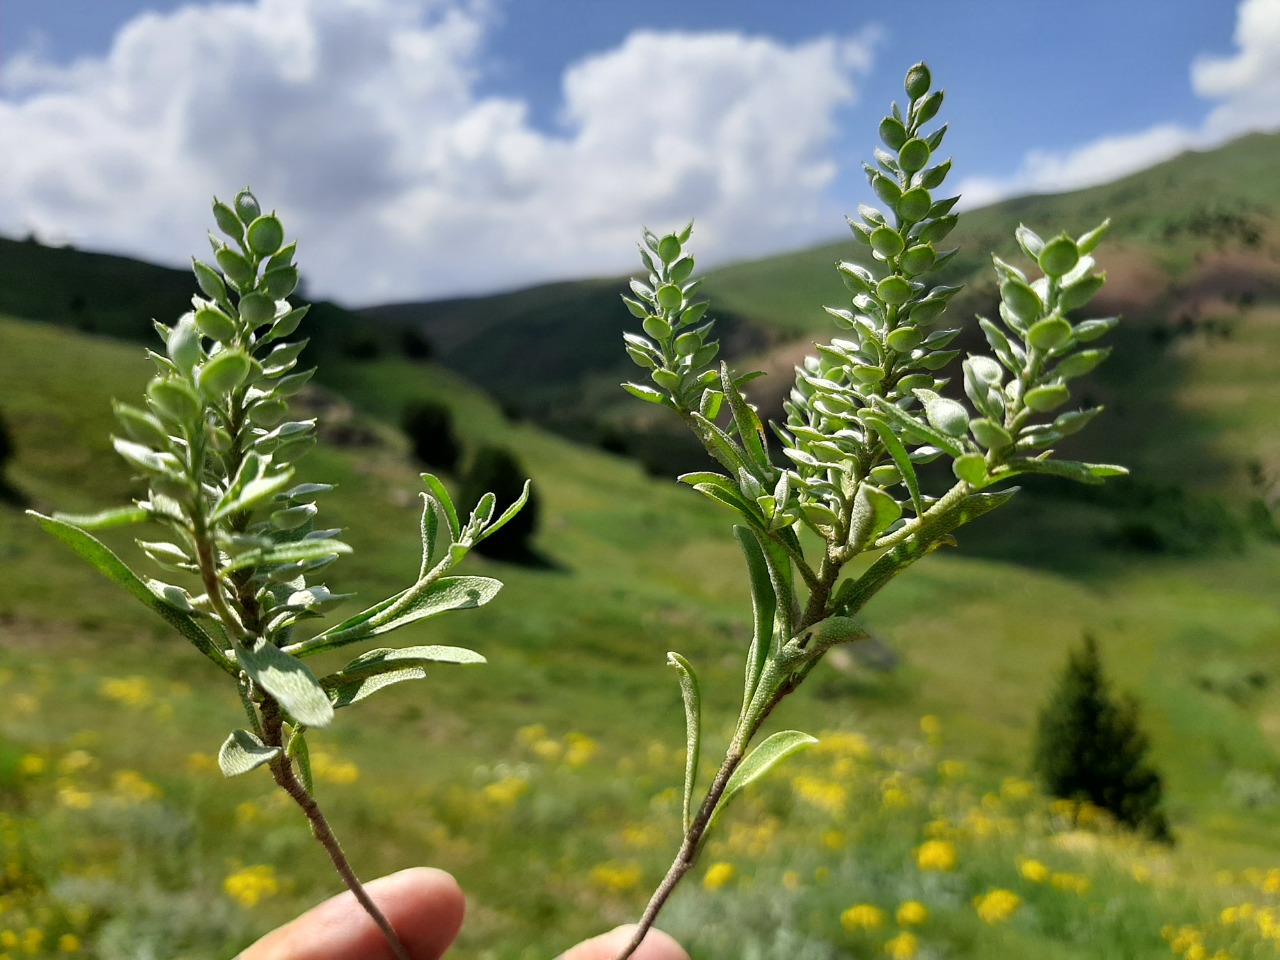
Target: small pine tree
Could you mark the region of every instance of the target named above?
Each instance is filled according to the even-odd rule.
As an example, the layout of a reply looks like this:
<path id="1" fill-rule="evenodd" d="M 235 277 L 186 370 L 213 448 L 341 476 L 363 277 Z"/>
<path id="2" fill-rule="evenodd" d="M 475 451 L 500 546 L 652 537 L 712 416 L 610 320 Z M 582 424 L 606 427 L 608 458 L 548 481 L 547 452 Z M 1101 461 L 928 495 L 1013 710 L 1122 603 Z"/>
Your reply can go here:
<path id="1" fill-rule="evenodd" d="M 1111 813 L 1119 822 L 1159 840 L 1171 842 L 1173 838 L 1162 807 L 1163 780 L 1148 758 L 1149 740 L 1140 727 L 1138 704 L 1131 696 L 1115 697 L 1104 674 L 1096 640 L 1086 633 L 1082 647 L 1072 653 L 1057 686 L 1040 713 L 1034 751 L 1034 769 L 1046 792 L 1053 796 L 1090 803 Z"/>
<path id="2" fill-rule="evenodd" d="M 462 477 L 458 500 L 460 509 L 471 511 L 486 491 L 495 494 L 499 512 L 520 497 L 529 474 L 513 454 L 501 447 L 487 446 L 478 450 Z M 476 550 L 492 558 L 517 562 L 526 562 L 537 557 L 530 543 L 538 524 L 539 504 L 533 489 L 524 507 L 503 527 L 477 545 Z"/>
<path id="3" fill-rule="evenodd" d="M 456 467 L 460 454 L 460 445 L 454 432 L 451 412 L 446 406 L 426 401 L 417 401 L 406 406 L 401 417 L 402 428 L 410 441 L 414 456 L 424 465 L 451 472 Z"/>

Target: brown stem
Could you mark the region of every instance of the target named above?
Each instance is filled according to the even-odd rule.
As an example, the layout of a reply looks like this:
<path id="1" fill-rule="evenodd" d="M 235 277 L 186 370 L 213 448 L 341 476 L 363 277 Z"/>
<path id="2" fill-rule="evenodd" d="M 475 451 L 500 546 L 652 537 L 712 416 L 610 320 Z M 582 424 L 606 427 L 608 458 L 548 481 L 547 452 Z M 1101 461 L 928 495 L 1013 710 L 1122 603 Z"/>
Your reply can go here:
<path id="1" fill-rule="evenodd" d="M 278 706 L 271 698 L 263 705 L 264 743 L 280 748 L 280 753 L 270 762 L 270 769 L 277 784 L 296 802 L 308 819 L 315 837 L 327 852 L 338 874 L 363 908 L 379 928 L 389 944 L 397 960 L 413 960 L 390 923 L 369 896 L 352 868 L 318 804 L 298 779 L 284 750 L 281 718 Z"/>

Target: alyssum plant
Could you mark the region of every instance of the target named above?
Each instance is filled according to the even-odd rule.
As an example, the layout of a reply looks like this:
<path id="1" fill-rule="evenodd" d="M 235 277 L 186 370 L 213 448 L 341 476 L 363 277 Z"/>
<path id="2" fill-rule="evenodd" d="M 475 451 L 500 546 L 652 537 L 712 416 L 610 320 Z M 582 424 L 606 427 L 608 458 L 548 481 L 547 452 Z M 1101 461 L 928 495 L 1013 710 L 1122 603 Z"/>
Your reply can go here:
<path id="1" fill-rule="evenodd" d="M 228 676 L 243 705 L 247 725 L 230 733 L 218 755 L 225 776 L 240 775 L 265 764 L 277 784 L 299 805 L 343 880 L 381 929 L 399 959 L 409 955 L 359 882 L 313 795 L 305 731 L 330 724 L 336 712 L 391 684 L 424 676 L 429 665 L 482 663 L 476 652 L 448 645 L 369 649 L 332 674 L 318 678 L 303 661 L 311 655 L 381 636 L 427 617 L 486 604 L 502 586 L 495 578 L 451 575 L 471 548 L 507 523 L 522 506 L 529 491 L 498 516 L 493 494 L 484 496 L 464 523 L 440 480 L 423 474 L 422 558 L 416 581 L 405 590 L 324 631 L 298 640 L 294 628 L 343 598 L 314 577 L 350 548 L 335 530 L 317 528 L 315 498 L 330 487 L 297 479 L 293 463 L 315 442 L 315 420 L 289 420 L 287 401 L 315 372 L 294 369 L 307 340 L 289 340 L 308 310 L 287 301 L 298 284 L 294 242 L 286 245 L 282 224 L 245 189 L 230 206 L 215 200 L 213 214 L 228 243 L 211 236 L 217 268 L 195 260 L 194 273 L 203 296 L 171 326 L 156 325 L 166 353 L 149 353 L 158 371 L 147 387 L 145 406 L 115 405 L 122 433 L 114 447 L 148 484 L 146 497 L 129 506 L 89 516 L 35 515 L 40 524 L 164 619 Z M 162 538 L 137 541 L 149 560 L 182 580 L 181 584 L 139 577 L 89 531 L 146 521 Z"/>
<path id="2" fill-rule="evenodd" d="M 913 563 L 952 540 L 954 530 L 1008 501 L 1017 488 L 990 489 L 1022 474 L 1040 473 L 1091 483 L 1126 471 L 1120 467 L 1052 459 L 1052 446 L 1083 427 L 1101 408 L 1062 411 L 1070 399 L 1070 381 L 1092 370 L 1110 350 L 1085 346 L 1113 328 L 1116 318 L 1071 321 L 1105 282 L 1090 255 L 1107 224 L 1075 239 L 1063 234 L 1047 241 L 1021 226 L 1015 239 L 1041 275 L 1035 278 L 994 257 L 1000 293 L 999 321 L 978 318 L 991 352 L 971 355 L 961 363 L 964 400 L 941 395 L 949 381 L 939 375 L 960 353 L 948 347 L 961 331 L 937 326 L 958 287 L 937 284 L 937 271 L 956 252 L 937 249 L 956 224 L 955 197 L 934 199 L 952 164 L 935 160 L 947 127 L 925 132 L 944 100 L 923 63 L 906 73 L 907 110 L 894 109 L 880 124 L 876 164 L 864 169 L 885 210 L 863 206 L 849 225 L 873 266 L 842 262 L 837 267 L 852 297 L 849 305 L 826 309 L 844 332 L 799 366 L 782 425 L 772 425 L 784 460 L 774 460 L 763 424 L 741 390 L 756 374 L 738 375 L 715 361 L 718 350 L 706 301 L 695 301 L 694 258 L 685 251 L 691 228 L 659 238 L 646 230 L 640 250 L 648 281 L 633 280 L 626 304 L 645 332 L 625 334 L 626 350 L 652 382 L 623 385 L 640 399 L 667 407 L 684 421 L 721 468 L 680 478 L 739 517 L 733 531 L 744 557 L 753 599 L 754 631 L 746 652 L 743 702 L 732 739 L 702 799 L 697 799 L 702 745 L 699 686 L 692 665 L 676 652 L 667 656 L 679 674 L 686 715 L 687 744 L 682 842 L 670 870 L 653 895 L 623 960 L 633 953 L 681 878 L 692 868 L 709 831 L 734 795 L 784 757 L 816 741 L 805 733 L 787 729 L 751 746 L 767 717 L 803 681 L 832 647 L 867 637 L 856 617 L 876 592 Z M 950 486 L 936 493 L 925 489 L 916 466 L 936 460 L 950 460 Z M 844 575 L 852 560 L 870 553 L 876 558 L 854 575 Z"/>

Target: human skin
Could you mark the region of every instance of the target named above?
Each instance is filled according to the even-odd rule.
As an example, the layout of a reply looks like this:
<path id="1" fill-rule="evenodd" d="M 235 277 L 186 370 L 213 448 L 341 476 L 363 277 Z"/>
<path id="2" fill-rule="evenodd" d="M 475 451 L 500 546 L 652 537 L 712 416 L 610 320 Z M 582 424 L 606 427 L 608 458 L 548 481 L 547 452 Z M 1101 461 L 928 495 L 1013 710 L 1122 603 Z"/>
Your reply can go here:
<path id="1" fill-rule="evenodd" d="M 365 888 L 396 931 L 413 960 L 441 960 L 461 929 L 465 908 L 465 898 L 455 879 L 443 871 L 427 868 L 412 868 L 369 882 Z M 395 960 L 385 938 L 349 892 L 331 898 L 262 938 L 240 955 L 236 960 Z M 628 942 L 632 927 L 621 927 L 569 949 L 557 960 L 611 960 Z M 634 960 L 689 960 L 687 953 L 668 935 L 652 930 L 634 956 Z"/>

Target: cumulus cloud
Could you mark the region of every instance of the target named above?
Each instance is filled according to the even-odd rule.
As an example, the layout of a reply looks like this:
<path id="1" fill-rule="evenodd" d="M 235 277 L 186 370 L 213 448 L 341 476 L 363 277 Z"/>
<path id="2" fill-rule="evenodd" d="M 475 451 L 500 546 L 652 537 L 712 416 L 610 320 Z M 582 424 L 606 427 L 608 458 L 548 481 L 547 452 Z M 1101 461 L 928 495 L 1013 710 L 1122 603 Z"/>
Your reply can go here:
<path id="1" fill-rule="evenodd" d="M 697 215 L 701 246 L 725 256 L 748 256 L 825 233 L 824 191 L 837 172 L 831 154 L 837 111 L 855 97 L 855 81 L 870 67 L 874 36 L 824 37 L 793 45 L 736 34 L 634 33 L 619 46 L 575 63 L 564 73 L 560 124 L 550 133 L 532 124 L 525 101 L 477 93 L 489 23 L 484 0 L 259 0 L 187 6 L 169 14 L 144 14 L 122 28 L 107 56 L 56 67 L 31 54 L 11 60 L 0 76 L 0 141 L 21 146 L 0 154 L 0 229 L 171 261 L 181 252 L 201 253 L 210 192 L 229 193 L 248 182 L 301 238 L 300 257 L 312 292 L 357 303 L 481 291 L 553 278 L 628 270 L 639 223 L 665 229 Z"/>
<path id="2" fill-rule="evenodd" d="M 971 208 L 1019 194 L 1061 192 L 1104 183 L 1159 163 L 1189 149 L 1206 149 L 1245 132 L 1280 128 L 1280 3 L 1275 0 L 1240 0 L 1234 39 L 1238 51 L 1227 57 L 1200 56 L 1190 67 L 1192 88 L 1202 99 L 1218 101 L 1198 128 L 1163 123 L 1141 131 L 1105 136 L 1063 153 L 1036 149 L 1027 153 L 1018 172 L 1011 178 L 975 177 L 960 183 L 964 205 Z"/>

